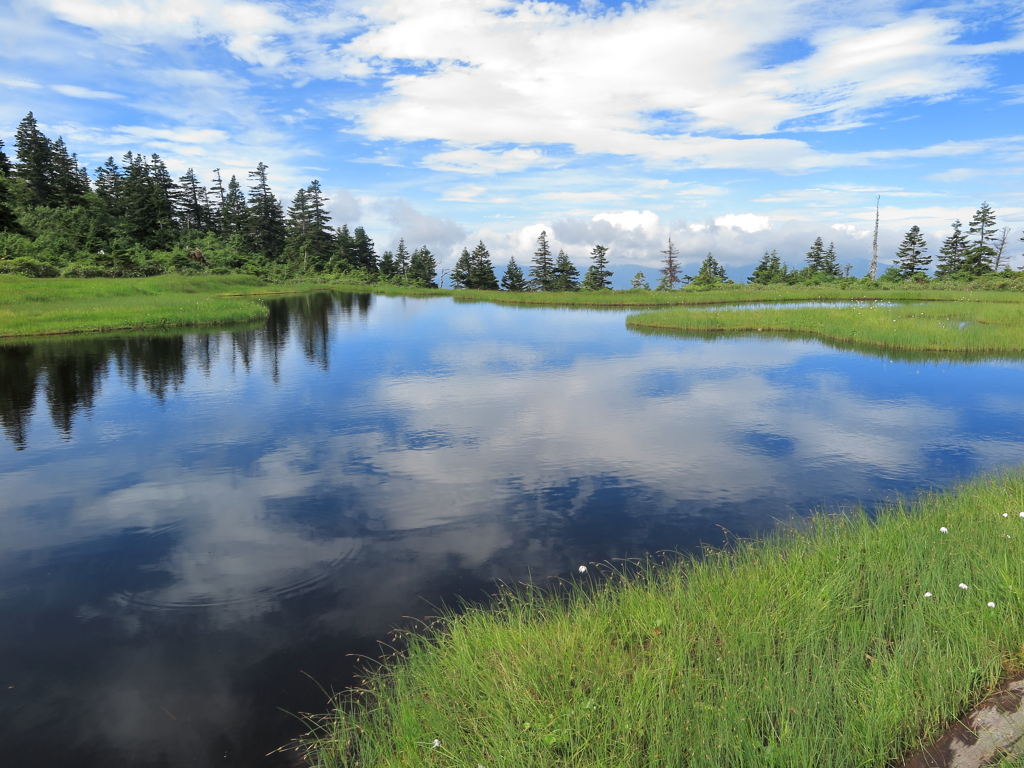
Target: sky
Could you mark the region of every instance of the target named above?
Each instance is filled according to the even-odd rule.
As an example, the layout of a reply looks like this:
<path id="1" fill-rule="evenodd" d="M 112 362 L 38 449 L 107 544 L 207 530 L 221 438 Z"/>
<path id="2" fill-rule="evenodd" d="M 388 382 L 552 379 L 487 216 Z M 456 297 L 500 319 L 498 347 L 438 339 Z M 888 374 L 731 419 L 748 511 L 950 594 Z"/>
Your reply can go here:
<path id="1" fill-rule="evenodd" d="M 160 154 L 176 176 L 191 168 L 208 181 L 215 167 L 247 184 L 247 173 L 264 161 L 274 191 L 287 203 L 298 188 L 320 179 L 336 224 L 363 225 L 382 251 L 404 238 L 410 247 L 426 245 L 449 267 L 463 247 L 484 241 L 497 265 L 512 257 L 527 266 L 541 230 L 583 268 L 595 243 L 608 246 L 611 263 L 657 267 L 670 236 L 691 275 L 709 251 L 740 281 L 767 249 L 800 267 L 815 237 L 834 242 L 839 260 L 864 275 L 871 255 L 876 200 L 880 195 L 880 265 L 887 266 L 909 226 L 920 225 L 933 256 L 956 218 L 966 222 L 984 200 L 994 206 L 1000 227 L 1012 227 L 1006 251 L 1014 268 L 1024 263 L 1024 9 L 1019 2 L 939 2 L 751 0 L 655 0 L 633 3 L 448 0 L 277 2 L 211 0 L 0 0 L 0 137 L 12 153 L 15 128 L 30 110 L 50 139 L 60 136 L 90 169 L 127 151 Z"/>

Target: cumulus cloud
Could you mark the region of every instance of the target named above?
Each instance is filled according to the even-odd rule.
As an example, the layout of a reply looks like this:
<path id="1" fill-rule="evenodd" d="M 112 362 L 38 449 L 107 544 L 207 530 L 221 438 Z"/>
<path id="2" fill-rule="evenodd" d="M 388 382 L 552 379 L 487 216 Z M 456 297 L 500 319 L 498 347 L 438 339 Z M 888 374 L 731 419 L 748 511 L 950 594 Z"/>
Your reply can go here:
<path id="1" fill-rule="evenodd" d="M 404 238 L 411 250 L 424 244 L 435 253 L 442 253 L 461 243 L 466 239 L 467 233 L 461 226 L 451 219 L 427 215 L 418 210 L 404 198 L 391 198 L 375 202 L 376 209 L 384 215 L 393 228 L 392 244 L 397 245 L 399 238 Z"/>
<path id="2" fill-rule="evenodd" d="M 762 231 L 771 229 L 771 224 L 768 216 L 761 216 L 749 214 L 730 214 L 714 219 L 714 225 L 721 227 L 726 227 L 735 228 L 750 233 Z"/>

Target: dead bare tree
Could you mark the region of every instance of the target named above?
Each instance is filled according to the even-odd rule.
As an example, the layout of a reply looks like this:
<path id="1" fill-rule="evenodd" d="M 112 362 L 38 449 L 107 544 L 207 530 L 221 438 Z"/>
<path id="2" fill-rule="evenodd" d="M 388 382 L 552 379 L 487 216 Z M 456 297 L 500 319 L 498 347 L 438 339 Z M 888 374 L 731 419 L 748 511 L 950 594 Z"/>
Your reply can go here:
<path id="1" fill-rule="evenodd" d="M 874 230 L 873 247 L 873 252 L 869 274 L 872 280 L 876 279 L 878 256 L 878 244 L 879 222 L 880 198 L 880 194 L 876 198 L 876 218 Z"/>
<path id="2" fill-rule="evenodd" d="M 996 256 L 994 264 L 994 271 L 998 272 L 1000 267 L 1010 231 L 1011 231 L 1010 227 L 1003 227 L 1001 231 L 1001 236 L 996 245 Z M 1009 256 L 1007 260 L 1009 262 Z"/>

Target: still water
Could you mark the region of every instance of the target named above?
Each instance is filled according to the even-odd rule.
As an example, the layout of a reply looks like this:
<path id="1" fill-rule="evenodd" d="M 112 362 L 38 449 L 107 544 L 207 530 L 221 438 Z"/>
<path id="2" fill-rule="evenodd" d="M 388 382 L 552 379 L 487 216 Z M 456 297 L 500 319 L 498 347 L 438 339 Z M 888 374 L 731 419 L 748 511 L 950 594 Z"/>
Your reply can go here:
<path id="1" fill-rule="evenodd" d="M 960 476 L 1024 461 L 1024 364 L 1005 360 L 898 360 L 796 339 L 654 337 L 627 331 L 623 312 L 528 308 L 327 293 L 276 301 L 266 327 L 208 334 L 55 339 L 0 347 L 0 739 L 3 765 L 89 768 L 93 766 L 283 766 L 291 759 L 270 752 L 304 730 L 291 713 L 324 710 L 327 691 L 349 685 L 358 653 L 374 657 L 389 631 L 461 598 L 482 599 L 497 581 L 567 577 L 582 563 L 722 543 L 725 535 L 748 535 L 819 506 L 834 507 L 947 484 Z"/>

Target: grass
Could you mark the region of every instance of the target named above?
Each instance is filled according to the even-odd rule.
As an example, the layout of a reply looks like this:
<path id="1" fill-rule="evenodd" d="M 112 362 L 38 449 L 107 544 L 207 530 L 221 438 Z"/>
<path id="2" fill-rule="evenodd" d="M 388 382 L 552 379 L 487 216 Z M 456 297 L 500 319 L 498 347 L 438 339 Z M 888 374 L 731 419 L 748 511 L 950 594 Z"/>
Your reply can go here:
<path id="1" fill-rule="evenodd" d="M 862 767 L 892 764 L 934 738 L 948 723 L 988 695 L 1006 675 L 1022 668 L 1024 601 L 1024 471 L 980 478 L 949 491 L 885 508 L 872 520 L 862 512 L 844 516 L 817 515 L 804 527 L 783 529 L 766 539 L 659 565 L 648 562 L 629 572 L 612 571 L 551 592 L 534 586 L 503 590 L 491 605 L 443 617 L 429 631 L 408 636 L 408 651 L 369 675 L 364 687 L 337 700 L 337 710 L 319 722 L 303 747 L 314 766 L 498 766 L 502 768 L 568 766 Z"/>
<path id="2" fill-rule="evenodd" d="M 967 354 L 995 353 L 1012 354 L 1024 351 L 1024 305 L 1019 294 L 976 294 L 961 294 L 954 300 L 886 306 L 866 303 L 849 306 L 794 308 L 757 308 L 714 311 L 698 311 L 680 307 L 632 315 L 627 318 L 627 326 L 638 329 L 680 331 L 697 334 L 750 332 L 795 334 L 816 336 L 834 342 L 885 349 Z"/>
<path id="3" fill-rule="evenodd" d="M 0 275 L 0 337 L 108 331 L 123 329 L 162 329 L 188 326 L 219 325 L 263 320 L 268 312 L 258 297 L 279 293 L 313 290 L 323 290 L 323 286 L 266 284 L 260 279 L 243 275 L 205 276 L 172 276 L 120 279 L 31 278 L 13 275 Z"/>

